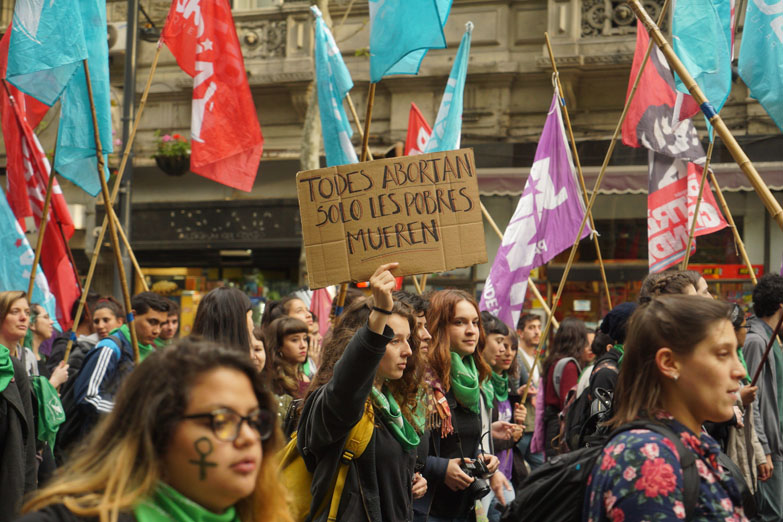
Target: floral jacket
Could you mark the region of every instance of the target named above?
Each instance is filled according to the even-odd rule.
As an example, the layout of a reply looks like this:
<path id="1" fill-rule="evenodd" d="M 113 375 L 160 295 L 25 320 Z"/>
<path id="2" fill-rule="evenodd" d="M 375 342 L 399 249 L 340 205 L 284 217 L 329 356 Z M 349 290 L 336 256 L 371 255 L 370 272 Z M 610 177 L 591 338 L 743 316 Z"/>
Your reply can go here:
<path id="1" fill-rule="evenodd" d="M 589 522 L 610 521 L 614 522 L 633 521 L 683 521 L 686 516 L 683 500 L 683 478 L 675 445 L 663 435 L 644 429 L 635 429 L 617 434 L 606 445 L 601 460 L 597 463 L 589 480 L 585 501 L 583 519 Z M 692 520 L 736 522 L 746 522 L 738 489 L 732 479 L 720 467 L 717 460 L 720 450 L 718 443 L 704 432 L 699 437 L 671 417 L 663 417 L 664 421 L 679 435 L 685 447 L 692 449 L 697 457 L 696 465 L 700 479 L 698 502 Z"/>

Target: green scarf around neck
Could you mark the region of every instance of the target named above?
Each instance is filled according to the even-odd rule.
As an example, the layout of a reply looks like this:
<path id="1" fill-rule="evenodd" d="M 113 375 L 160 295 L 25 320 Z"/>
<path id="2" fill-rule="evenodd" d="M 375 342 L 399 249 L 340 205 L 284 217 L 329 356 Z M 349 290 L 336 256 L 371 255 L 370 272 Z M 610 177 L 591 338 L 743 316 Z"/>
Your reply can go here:
<path id="1" fill-rule="evenodd" d="M 508 400 L 508 377 L 506 373 L 500 374 L 496 373 L 493 369 L 491 376 L 491 380 L 494 390 L 494 399 L 499 403 Z"/>
<path id="2" fill-rule="evenodd" d="M 420 442 L 420 438 L 411 424 L 402 416 L 400 408 L 393 396 L 384 385 L 381 393 L 373 386 L 371 390 L 371 397 L 374 403 L 381 411 L 381 416 L 385 425 L 398 441 L 405 451 L 410 451 L 416 448 Z"/>
<path id="3" fill-rule="evenodd" d="M 14 377 L 14 370 L 10 355 L 10 350 L 6 347 L 0 344 L 0 392 L 4 391 L 13 379 Z"/>
<path id="4" fill-rule="evenodd" d="M 157 487 L 152 497 L 145 500 L 134 508 L 134 514 L 137 522 L 166 522 L 170 521 L 181 522 L 239 522 L 239 518 L 234 507 L 229 508 L 221 514 L 214 513 L 194 502 L 180 493 L 170 486 L 161 482 Z"/>
<path id="5" fill-rule="evenodd" d="M 458 403 L 472 412 L 478 414 L 480 413 L 480 403 L 479 394 L 484 393 L 486 404 L 490 407 L 495 394 L 491 380 L 487 380 L 480 387 L 478 372 L 473 355 L 468 355 L 463 359 L 460 355 L 455 352 L 451 352 L 451 387 Z"/>

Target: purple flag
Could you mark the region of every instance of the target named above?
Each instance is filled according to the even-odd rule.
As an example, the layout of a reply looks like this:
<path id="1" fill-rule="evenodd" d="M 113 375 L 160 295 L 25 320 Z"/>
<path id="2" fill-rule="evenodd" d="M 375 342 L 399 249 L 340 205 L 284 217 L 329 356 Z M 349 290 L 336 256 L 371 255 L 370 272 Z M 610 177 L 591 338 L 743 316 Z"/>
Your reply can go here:
<path id="1" fill-rule="evenodd" d="M 585 213 L 584 202 L 579 190 L 558 102 L 558 93 L 556 90 L 538 146 L 534 162 L 518 205 L 505 232 L 489 276 L 486 280 L 479 307 L 496 315 L 507 324 L 514 327 L 519 317 L 524 301 L 528 277 L 532 269 L 544 264 L 573 244 Z M 588 236 L 591 231 L 587 224 L 581 238 Z"/>

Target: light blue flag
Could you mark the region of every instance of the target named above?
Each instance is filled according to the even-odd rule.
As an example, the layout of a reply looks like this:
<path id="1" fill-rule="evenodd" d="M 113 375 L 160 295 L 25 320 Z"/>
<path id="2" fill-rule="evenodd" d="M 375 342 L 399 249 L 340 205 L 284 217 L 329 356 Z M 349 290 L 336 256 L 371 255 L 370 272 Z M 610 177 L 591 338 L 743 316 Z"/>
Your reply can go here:
<path id="1" fill-rule="evenodd" d="M 63 94 L 55 157 L 55 168 L 60 174 L 78 185 L 88 193 L 94 196 L 100 191 L 100 181 L 98 177 L 95 138 L 92 118 L 84 71 L 84 67 L 80 64 L 67 86 Z M 104 175 L 108 180 L 107 155 L 113 151 L 111 122 L 108 47 L 106 35 L 106 2 L 98 0 L 79 0 L 78 5 L 84 28 L 84 39 L 87 47 L 89 71 L 99 129 L 100 139 L 104 156 Z"/>
<path id="2" fill-rule="evenodd" d="M 329 29 L 324 22 L 320 11 L 315 5 L 310 8 L 315 16 L 315 53 L 317 92 L 327 166 L 343 165 L 357 162 L 358 158 L 351 142 L 352 130 L 344 109 L 343 100 L 353 86 L 352 79 Z"/>
<path id="3" fill-rule="evenodd" d="M 32 266 L 34 259 L 34 253 L 30 246 L 13 213 L 1 188 L 0 190 L 0 291 L 15 290 L 27 290 Z M 45 276 L 39 264 L 37 268 L 32 301 L 41 304 L 53 320 L 56 316 L 56 304 L 55 297 L 50 290 Z"/>
<path id="4" fill-rule="evenodd" d="M 473 27 L 472 22 L 467 22 L 466 31 L 462 38 L 446 87 L 431 135 L 422 153 L 428 153 L 459 149 L 460 145 L 462 121 L 464 89 L 467 73 Z"/>
<path id="5" fill-rule="evenodd" d="M 731 86 L 731 0 L 677 0 L 673 15 L 673 28 L 672 32 L 673 48 L 678 57 L 704 93 L 716 112 L 720 111 L 728 98 Z M 675 82 L 677 90 L 684 93 L 690 92 L 675 72 Z"/>
<path id="6" fill-rule="evenodd" d="M 421 63 L 427 50 L 434 48 L 440 49 L 447 47 L 443 29 L 448 17 L 453 0 L 369 0 L 370 20 L 370 74 L 371 82 L 375 83 L 381 80 L 383 76 L 397 74 L 417 74 Z"/>
<path id="7" fill-rule="evenodd" d="M 739 56 L 739 75 L 749 88 L 751 96 L 759 102 L 779 128 L 783 131 L 783 3 L 770 3 L 760 0 L 749 0 L 746 11 L 745 24 Z"/>
<path id="8" fill-rule="evenodd" d="M 82 19 L 77 8 L 77 2 L 73 0 L 17 0 L 15 5 L 8 53 L 7 80 L 23 92 L 50 106 L 55 103 L 87 54 L 82 25 Z"/>

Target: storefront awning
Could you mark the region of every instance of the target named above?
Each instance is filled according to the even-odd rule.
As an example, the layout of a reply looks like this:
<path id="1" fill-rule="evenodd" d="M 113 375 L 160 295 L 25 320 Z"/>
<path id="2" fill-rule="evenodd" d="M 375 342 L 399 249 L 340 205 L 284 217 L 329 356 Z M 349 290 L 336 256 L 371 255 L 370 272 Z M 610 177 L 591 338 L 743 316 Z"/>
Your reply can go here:
<path id="1" fill-rule="evenodd" d="M 522 193 L 531 168 L 508 168 L 478 168 L 479 193 L 483 196 L 518 196 Z M 646 166 L 612 166 L 608 168 L 598 193 L 604 195 L 629 194 L 646 194 L 648 189 L 648 170 Z M 754 190 L 745 174 L 733 163 L 720 163 L 711 166 L 723 191 L 733 192 Z M 783 162 L 767 162 L 753 164 L 771 190 L 783 190 Z M 583 167 L 587 189 L 592 192 L 601 167 Z"/>

